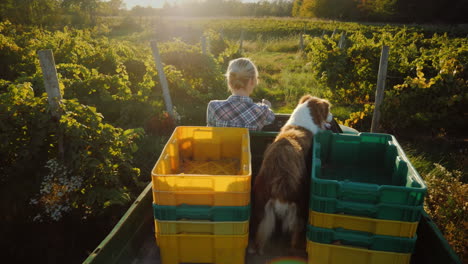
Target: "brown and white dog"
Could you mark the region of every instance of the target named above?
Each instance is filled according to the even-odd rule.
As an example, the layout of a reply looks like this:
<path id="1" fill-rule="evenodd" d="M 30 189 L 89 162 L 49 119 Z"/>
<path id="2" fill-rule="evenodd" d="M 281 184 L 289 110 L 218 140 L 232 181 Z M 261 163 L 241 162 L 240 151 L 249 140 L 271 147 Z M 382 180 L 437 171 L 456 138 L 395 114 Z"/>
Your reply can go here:
<path id="1" fill-rule="evenodd" d="M 254 248 L 249 249 L 262 254 L 265 245 L 275 230 L 277 222 L 281 224 L 282 232 L 291 234 L 291 249 L 305 247 L 305 230 L 308 213 L 309 187 L 310 182 L 308 173 L 308 169 L 311 159 L 309 155 L 314 135 L 325 128 L 328 122 L 332 121 L 329 101 L 305 94 L 300 100 L 287 123 L 283 126 L 272 144 L 266 149 L 261 167 L 255 179 L 253 191 L 253 209 L 252 230 L 255 239 Z"/>

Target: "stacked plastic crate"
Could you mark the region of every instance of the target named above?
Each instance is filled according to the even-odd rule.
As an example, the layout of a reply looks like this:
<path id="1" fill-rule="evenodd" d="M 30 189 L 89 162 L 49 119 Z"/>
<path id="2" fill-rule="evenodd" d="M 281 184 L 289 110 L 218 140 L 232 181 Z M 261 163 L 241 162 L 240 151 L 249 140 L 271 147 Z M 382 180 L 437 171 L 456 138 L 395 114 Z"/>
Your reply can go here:
<path id="1" fill-rule="evenodd" d="M 241 128 L 190 127 L 179 126 L 175 129 L 162 152 L 152 172 L 153 194 L 153 207 L 155 222 L 156 240 L 160 250 L 162 264 L 183 263 L 230 263 L 235 264 L 244 263 L 245 257 L 245 252 L 248 242 L 248 232 L 250 212 L 251 164 L 249 134 L 247 129 Z"/>
<path id="2" fill-rule="evenodd" d="M 421 215 L 426 188 L 424 182 L 408 160 L 397 141 L 392 135 L 371 133 L 349 134 L 335 134 L 325 130 L 314 137 L 309 220 L 307 235 L 307 250 L 309 264 L 373 263 L 386 264 L 409 263 L 416 240 L 416 230 Z"/>

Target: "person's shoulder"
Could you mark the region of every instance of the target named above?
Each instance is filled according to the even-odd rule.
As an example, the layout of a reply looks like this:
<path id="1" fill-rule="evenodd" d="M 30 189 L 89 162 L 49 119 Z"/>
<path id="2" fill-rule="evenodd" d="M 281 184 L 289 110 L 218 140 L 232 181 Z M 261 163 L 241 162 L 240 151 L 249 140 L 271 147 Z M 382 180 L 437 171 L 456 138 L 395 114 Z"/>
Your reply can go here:
<path id="1" fill-rule="evenodd" d="M 216 108 L 225 104 L 227 100 L 211 100 L 208 104 L 208 108 Z"/>
<path id="2" fill-rule="evenodd" d="M 221 104 L 226 102 L 228 100 L 212 100 L 207 104 L 210 105 L 216 105 Z"/>
<path id="3" fill-rule="evenodd" d="M 208 103 L 211 103 L 224 102 L 228 100 L 222 100 L 218 99 L 216 100 L 212 100 Z"/>

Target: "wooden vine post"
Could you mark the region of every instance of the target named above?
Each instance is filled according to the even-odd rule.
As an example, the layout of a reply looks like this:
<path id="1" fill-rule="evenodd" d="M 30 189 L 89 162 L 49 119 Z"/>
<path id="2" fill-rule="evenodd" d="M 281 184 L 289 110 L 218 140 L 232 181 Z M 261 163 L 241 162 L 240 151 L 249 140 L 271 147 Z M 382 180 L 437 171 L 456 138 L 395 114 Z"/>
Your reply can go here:
<path id="1" fill-rule="evenodd" d="M 59 122 L 61 114 L 60 105 L 62 98 L 60 91 L 56 68 L 53 53 L 51 49 L 41 50 L 37 52 L 39 59 L 43 75 L 45 89 L 48 96 L 48 101 L 51 111 L 52 116 L 55 122 Z M 58 146 L 59 158 L 63 161 L 64 155 L 63 133 L 59 130 L 57 131 L 58 139 Z"/>
<path id="2" fill-rule="evenodd" d="M 300 35 L 300 40 L 299 45 L 301 53 L 304 49 L 304 38 L 305 30 L 306 26 L 304 24 L 303 29 Z"/>
<path id="3" fill-rule="evenodd" d="M 304 43 L 303 34 L 305 33 L 301 33 L 300 36 L 300 41 L 299 43 L 301 53 L 304 49 Z"/>
<path id="4" fill-rule="evenodd" d="M 173 107 L 170 94 L 169 91 L 168 83 L 166 77 L 164 73 L 163 67 L 160 56 L 156 41 L 151 41 L 151 46 L 154 59 L 156 64 L 157 70 L 159 77 L 163 93 L 163 97 L 165 102 L 166 108 L 166 110 L 171 117 L 174 118 Z"/>
<path id="5" fill-rule="evenodd" d="M 381 112 L 380 107 L 383 100 L 385 84 L 386 79 L 388 62 L 389 52 L 389 46 L 384 45 L 382 48 L 378 74 L 376 94 L 375 97 L 375 102 L 374 111 L 372 119 L 371 130 L 372 133 L 376 133 L 378 130 L 380 119 Z"/>
<path id="6" fill-rule="evenodd" d="M 341 35 L 338 46 L 340 50 L 341 49 L 344 48 L 345 40 L 346 36 L 345 32 L 342 32 Z"/>
<path id="7" fill-rule="evenodd" d="M 202 35 L 204 36 L 201 36 L 201 44 L 202 52 L 205 56 L 207 53 L 207 40 L 206 36 Z"/>
<path id="8" fill-rule="evenodd" d="M 240 44 L 239 49 L 242 54 L 243 48 L 244 33 L 244 30 L 241 31 L 240 40 Z"/>

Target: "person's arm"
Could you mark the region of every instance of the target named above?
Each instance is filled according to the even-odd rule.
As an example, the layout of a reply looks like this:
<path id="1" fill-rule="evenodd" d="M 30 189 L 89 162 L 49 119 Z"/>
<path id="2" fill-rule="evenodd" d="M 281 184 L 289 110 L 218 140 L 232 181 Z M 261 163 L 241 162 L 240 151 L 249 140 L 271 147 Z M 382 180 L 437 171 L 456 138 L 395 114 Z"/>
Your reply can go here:
<path id="1" fill-rule="evenodd" d="M 268 107 L 266 111 L 266 116 L 264 125 L 272 124 L 275 119 L 275 115 L 273 111 Z"/>
<path id="2" fill-rule="evenodd" d="M 262 109 L 263 114 L 265 117 L 263 120 L 263 125 L 267 125 L 273 123 L 273 122 L 275 119 L 275 115 L 273 111 L 271 109 L 271 104 L 268 100 L 262 99 L 262 103 L 258 103 L 257 105 Z"/>
<path id="3" fill-rule="evenodd" d="M 272 104 L 271 106 L 271 102 L 265 99 L 262 99 L 262 103 L 266 105 L 270 108 L 271 108 Z"/>

